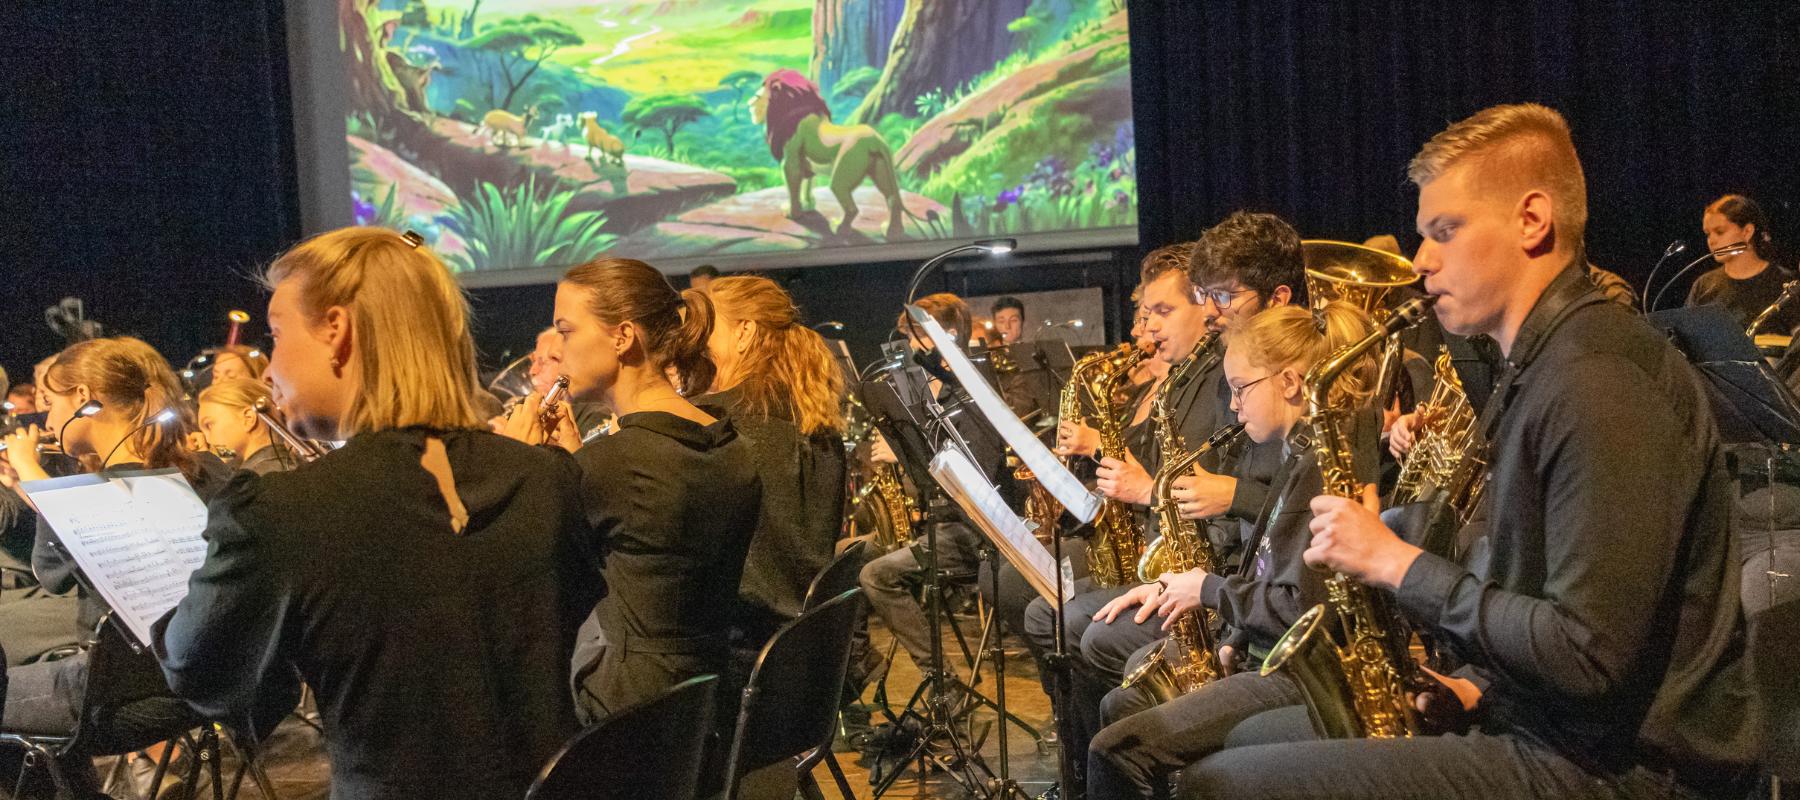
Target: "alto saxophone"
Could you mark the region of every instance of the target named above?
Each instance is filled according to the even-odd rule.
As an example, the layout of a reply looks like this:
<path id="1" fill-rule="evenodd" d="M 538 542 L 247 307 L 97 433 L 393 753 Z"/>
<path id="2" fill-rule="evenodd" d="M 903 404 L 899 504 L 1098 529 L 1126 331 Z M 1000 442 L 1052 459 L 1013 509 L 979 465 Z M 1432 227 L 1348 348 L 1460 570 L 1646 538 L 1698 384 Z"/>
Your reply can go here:
<path id="1" fill-rule="evenodd" d="M 904 489 L 898 464 L 872 463 L 871 488 L 880 498 L 889 523 L 889 530 L 876 530 L 875 543 L 884 553 L 911 545 L 912 516 L 914 509 L 914 502 Z"/>
<path id="2" fill-rule="evenodd" d="M 1188 471 L 1203 455 L 1231 443 L 1243 434 L 1244 425 L 1238 422 L 1216 431 L 1199 447 L 1174 459 L 1166 459 L 1154 481 L 1155 512 L 1161 534 L 1149 544 L 1137 567 L 1138 580 L 1149 584 L 1163 572 L 1216 571 L 1216 561 L 1210 538 L 1191 520 L 1183 519 L 1171 492 L 1173 480 Z M 1179 617 L 1172 632 L 1140 666 L 1125 677 L 1122 688 L 1141 687 L 1158 705 L 1191 692 L 1222 675 L 1213 634 L 1216 612 L 1205 607 Z"/>
<path id="3" fill-rule="evenodd" d="M 1408 648 L 1409 629 L 1399 618 L 1384 595 L 1340 572 L 1327 579 L 1327 603 L 1307 610 L 1273 646 L 1260 672 L 1265 676 L 1286 669 L 1299 687 L 1316 731 L 1325 738 L 1393 738 L 1417 734 L 1418 722 L 1406 692 L 1420 676 Z M 1304 378 L 1308 403 L 1308 419 L 1325 496 L 1360 498 L 1362 485 L 1356 476 L 1350 425 L 1355 409 L 1334 406 L 1330 401 L 1332 389 L 1343 373 L 1391 335 L 1420 322 L 1436 298 L 1427 295 L 1401 304 L 1374 334 L 1338 350 L 1310 368 Z"/>
<path id="4" fill-rule="evenodd" d="M 1074 392 L 1085 392 L 1094 411 L 1093 423 L 1099 435 L 1099 451 L 1107 456 L 1123 459 L 1126 453 L 1124 430 L 1128 410 L 1118 410 L 1113 398 L 1145 355 L 1132 344 L 1126 342 L 1114 349 L 1084 356 L 1077 364 L 1060 402 L 1062 418 L 1075 418 L 1079 413 L 1079 399 Z M 1102 504 L 1093 522 L 1093 534 L 1087 545 L 1091 577 L 1095 586 L 1112 587 L 1124 585 L 1132 575 L 1143 545 L 1143 538 L 1128 508 L 1117 500 L 1107 499 Z"/>

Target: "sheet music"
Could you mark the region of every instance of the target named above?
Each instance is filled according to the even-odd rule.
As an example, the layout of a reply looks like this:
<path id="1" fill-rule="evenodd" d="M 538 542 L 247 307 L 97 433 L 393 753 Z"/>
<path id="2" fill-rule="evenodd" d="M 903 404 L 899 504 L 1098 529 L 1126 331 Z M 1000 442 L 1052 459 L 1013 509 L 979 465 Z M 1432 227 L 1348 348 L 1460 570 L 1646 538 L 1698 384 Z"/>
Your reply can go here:
<path id="1" fill-rule="evenodd" d="M 1006 442 L 1048 491 L 1072 514 L 1083 523 L 1092 521 L 1100 509 L 1101 499 L 1088 490 L 1012 411 L 966 356 L 957 342 L 933 319 L 917 306 L 908 306 L 907 311 L 924 329 L 969 396 Z"/>
<path id="2" fill-rule="evenodd" d="M 202 536 L 207 522 L 207 508 L 177 469 L 128 471 L 26 482 L 22 485 L 86 579 L 143 647 L 151 644 L 151 625 L 176 605 L 187 593 L 189 575 L 203 563 L 207 546 Z"/>
<path id="3" fill-rule="evenodd" d="M 1048 549 L 1037 540 L 1025 521 L 1012 510 L 994 487 L 986 481 L 981 472 L 959 449 L 949 445 L 938 452 L 930 466 L 931 475 L 947 493 L 1040 594 L 1053 604 L 1057 603 L 1056 580 L 1061 579 L 1064 601 L 1074 596 L 1072 571 L 1067 561 L 1059 566 Z"/>

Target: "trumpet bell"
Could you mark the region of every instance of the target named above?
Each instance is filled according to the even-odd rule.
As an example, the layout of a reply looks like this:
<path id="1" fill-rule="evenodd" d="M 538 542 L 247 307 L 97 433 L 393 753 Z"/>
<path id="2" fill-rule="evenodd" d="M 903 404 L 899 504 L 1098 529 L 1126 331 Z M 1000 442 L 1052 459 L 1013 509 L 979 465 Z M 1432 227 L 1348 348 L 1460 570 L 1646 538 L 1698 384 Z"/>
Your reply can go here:
<path id="1" fill-rule="evenodd" d="M 1353 243 L 1328 240 L 1304 240 L 1302 245 L 1310 307 L 1316 310 L 1335 300 L 1349 303 L 1370 314 L 1378 322 L 1385 321 L 1391 303 L 1383 302 L 1394 289 L 1414 283 L 1418 278 L 1411 261 L 1399 255 Z"/>

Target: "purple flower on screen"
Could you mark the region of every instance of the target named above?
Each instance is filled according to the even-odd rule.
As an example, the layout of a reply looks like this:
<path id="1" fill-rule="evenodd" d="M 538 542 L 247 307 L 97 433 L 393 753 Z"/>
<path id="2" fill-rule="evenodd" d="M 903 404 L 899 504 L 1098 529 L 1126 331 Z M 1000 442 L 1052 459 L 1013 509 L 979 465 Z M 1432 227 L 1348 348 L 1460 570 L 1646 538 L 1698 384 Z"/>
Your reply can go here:
<path id="1" fill-rule="evenodd" d="M 370 225 L 375 221 L 378 211 L 374 205 L 363 199 L 359 193 L 354 188 L 351 192 L 351 198 L 354 221 L 356 225 Z"/>

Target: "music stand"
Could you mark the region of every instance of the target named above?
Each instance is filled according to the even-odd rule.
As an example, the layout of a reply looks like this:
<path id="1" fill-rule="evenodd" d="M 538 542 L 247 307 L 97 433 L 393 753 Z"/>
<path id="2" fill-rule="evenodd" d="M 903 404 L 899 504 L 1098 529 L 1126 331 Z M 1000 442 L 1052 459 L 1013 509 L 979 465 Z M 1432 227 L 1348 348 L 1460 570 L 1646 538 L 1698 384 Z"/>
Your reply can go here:
<path id="1" fill-rule="evenodd" d="M 1782 473 L 1800 468 L 1800 401 L 1761 355 L 1740 324 L 1720 306 L 1701 306 L 1658 312 L 1647 317 L 1653 326 L 1664 332 L 1701 373 L 1725 444 L 1759 448 L 1765 455 L 1762 465 L 1770 492 Z M 1778 573 L 1769 569 L 1769 596 L 1775 596 L 1774 581 Z M 1774 520 L 1771 515 L 1767 546 L 1773 551 Z"/>
<path id="2" fill-rule="evenodd" d="M 1066 343 L 1059 340 L 1034 340 L 989 349 L 987 361 L 994 367 L 994 382 L 1004 388 L 1003 394 L 1010 407 L 1023 418 L 1033 410 L 1049 410 L 1042 419 L 1051 426 L 1055 425 L 1054 413 L 1059 404 L 1061 388 L 1067 381 L 1074 362 L 1074 356 Z"/>

